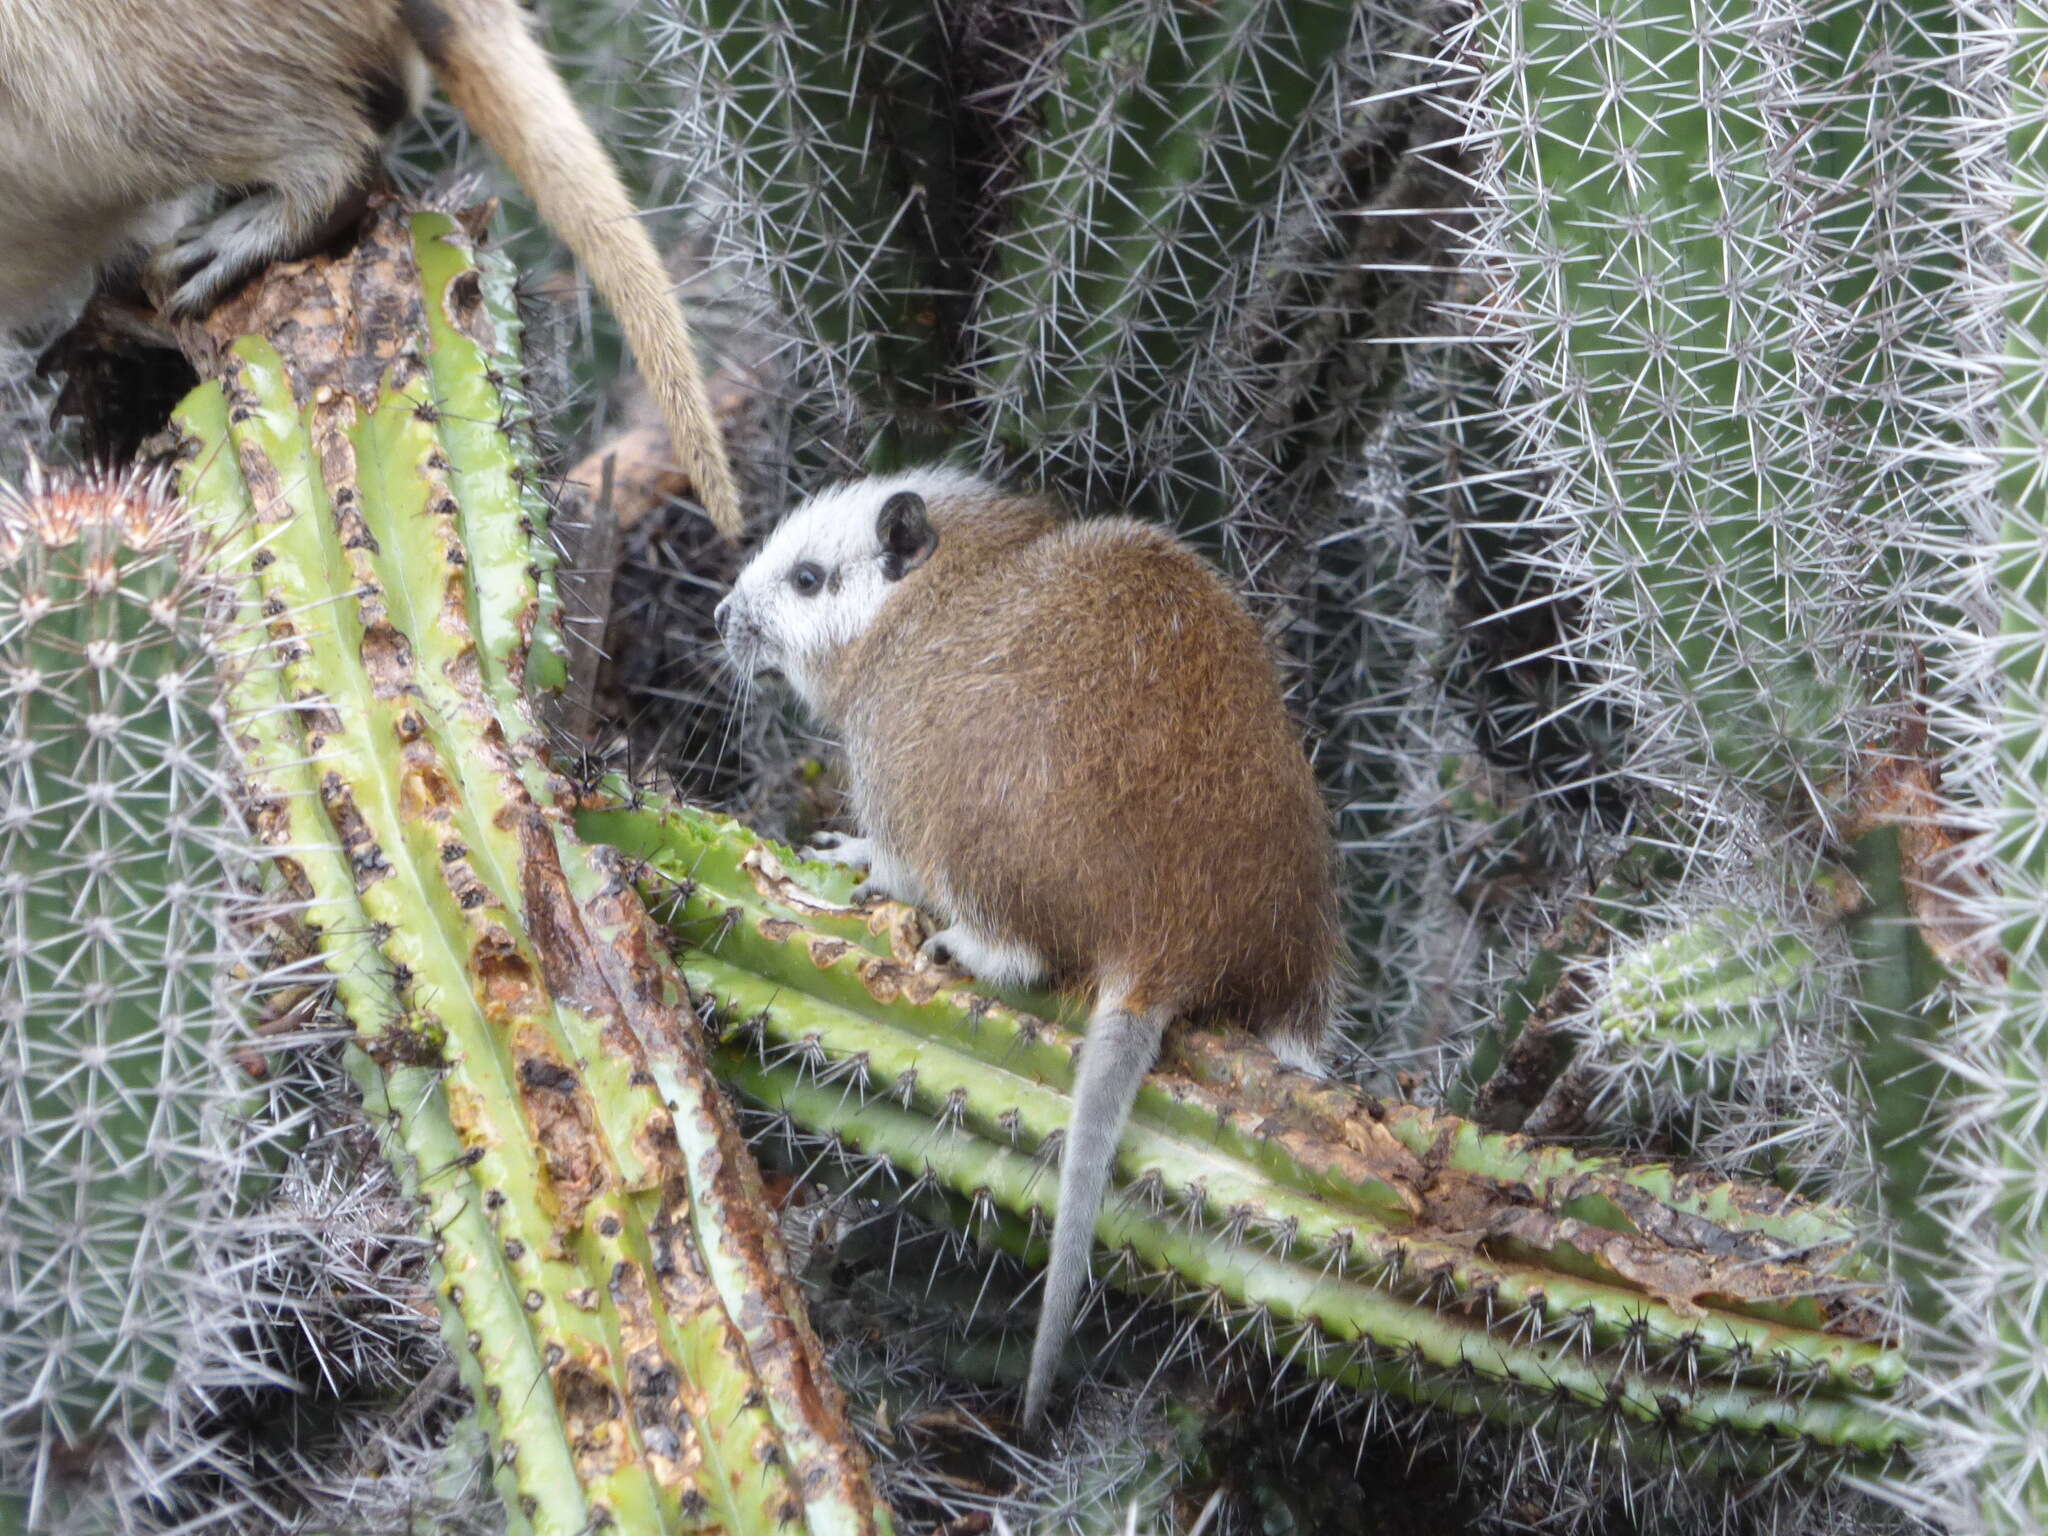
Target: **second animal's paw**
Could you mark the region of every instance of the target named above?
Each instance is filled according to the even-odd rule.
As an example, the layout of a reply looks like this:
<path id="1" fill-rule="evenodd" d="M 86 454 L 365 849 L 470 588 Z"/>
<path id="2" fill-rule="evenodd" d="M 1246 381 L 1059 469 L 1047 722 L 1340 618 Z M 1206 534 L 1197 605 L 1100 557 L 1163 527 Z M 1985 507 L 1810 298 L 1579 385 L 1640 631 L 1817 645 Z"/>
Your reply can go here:
<path id="1" fill-rule="evenodd" d="M 259 190 L 206 219 L 188 225 L 150 260 L 147 285 L 162 307 L 173 315 L 192 316 L 203 313 L 225 292 L 288 248 L 291 220 L 285 201 L 275 190 Z"/>

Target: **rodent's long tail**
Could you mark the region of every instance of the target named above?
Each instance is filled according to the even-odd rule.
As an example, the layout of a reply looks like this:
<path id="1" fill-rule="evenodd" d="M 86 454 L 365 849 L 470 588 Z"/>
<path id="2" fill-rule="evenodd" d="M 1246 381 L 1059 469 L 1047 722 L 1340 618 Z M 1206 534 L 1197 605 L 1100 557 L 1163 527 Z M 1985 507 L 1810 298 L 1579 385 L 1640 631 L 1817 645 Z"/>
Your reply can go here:
<path id="1" fill-rule="evenodd" d="M 1057 1366 L 1086 1283 L 1096 1220 L 1107 1189 L 1120 1137 L 1143 1079 L 1154 1064 L 1171 1010 L 1129 1008 L 1119 999 L 1105 998 L 1094 1011 L 1081 1048 L 1072 1115 L 1064 1141 L 1050 1259 L 1029 1370 L 1024 1428 L 1034 1430 L 1044 1417 Z"/>
<path id="2" fill-rule="evenodd" d="M 675 453 L 713 522 L 730 537 L 738 537 L 741 516 L 734 481 L 683 316 L 659 258 L 619 180 L 616 167 L 581 115 L 550 61 L 529 32 L 516 0 L 400 0 L 401 15 L 453 103 L 508 167 L 584 268 L 598 293 L 616 315 L 668 427 Z"/>

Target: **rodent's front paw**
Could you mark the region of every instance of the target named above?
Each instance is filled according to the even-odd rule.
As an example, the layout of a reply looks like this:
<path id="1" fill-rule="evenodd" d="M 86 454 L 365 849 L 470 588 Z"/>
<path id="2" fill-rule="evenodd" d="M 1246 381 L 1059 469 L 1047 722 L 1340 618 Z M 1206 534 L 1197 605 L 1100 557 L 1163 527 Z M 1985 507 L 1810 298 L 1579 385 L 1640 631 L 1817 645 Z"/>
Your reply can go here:
<path id="1" fill-rule="evenodd" d="M 870 868 L 874 861 L 873 843 L 870 839 L 832 832 L 819 832 L 814 835 L 811 842 L 798 850 L 800 857 L 814 861 Z"/>
<path id="2" fill-rule="evenodd" d="M 840 833 L 822 832 L 814 835 L 812 842 L 798 850 L 800 857 L 810 860 L 860 868 L 871 872 L 851 891 L 850 900 L 854 905 L 865 905 L 875 901 L 908 899 L 889 887 L 882 878 L 872 872 L 878 861 L 877 851 L 871 839 Z"/>

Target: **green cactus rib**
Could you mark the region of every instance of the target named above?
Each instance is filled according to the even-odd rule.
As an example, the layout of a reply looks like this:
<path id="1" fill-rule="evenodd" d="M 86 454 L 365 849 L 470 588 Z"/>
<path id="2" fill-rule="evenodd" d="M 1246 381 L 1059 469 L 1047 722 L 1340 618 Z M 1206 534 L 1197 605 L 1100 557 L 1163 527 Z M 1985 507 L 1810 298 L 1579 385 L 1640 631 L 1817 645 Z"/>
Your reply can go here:
<path id="1" fill-rule="evenodd" d="M 559 688 L 568 670 L 555 587 L 557 557 L 552 543 L 536 534 L 547 526 L 548 507 L 535 488 L 511 418 L 522 411 L 521 328 L 511 267 L 497 263 L 475 264 L 446 219 L 422 218 L 416 222 L 411 254 L 427 291 L 449 295 L 449 302 L 425 305 L 423 317 L 431 347 L 425 356 L 438 436 L 447 444 L 448 476 L 470 580 L 475 590 L 476 648 L 493 701 L 511 712 L 526 692 Z M 456 323 L 456 307 L 482 311 L 484 345 Z M 502 515 L 505 507 L 516 507 L 518 516 Z"/>
<path id="2" fill-rule="evenodd" d="M 666 0 L 659 17 L 662 54 L 689 65 L 708 136 L 719 146 L 718 167 L 747 213 L 738 223 L 766 232 L 757 256 L 775 284 L 779 301 L 846 392 L 901 427 L 930 416 L 940 401 L 947 360 L 938 311 L 947 254 L 932 239 L 951 214 L 941 206 L 952 149 L 931 119 L 942 85 L 935 65 L 924 57 L 932 44 L 930 8 L 910 0 L 885 0 L 853 10 L 821 0 Z"/>
<path id="3" fill-rule="evenodd" d="M 301 894 L 422 1190 L 470 1234 L 458 1251 L 440 1228 L 442 1294 L 496 1432 L 506 1501 L 543 1533 L 610 1521 L 637 1530 L 885 1530 L 784 1268 L 745 1153 L 687 1033 L 681 983 L 652 950 L 647 918 L 603 854 L 557 834 L 547 770 L 522 748 L 534 729 L 522 710 L 500 713 L 526 678 L 544 590 L 528 548 L 537 508 L 523 498 L 488 373 L 512 365 L 460 227 L 444 216 L 386 217 L 355 259 L 375 277 L 426 288 L 393 334 L 365 336 L 385 365 L 373 400 L 319 382 L 320 357 L 284 359 L 261 338 L 233 341 L 220 382 L 197 393 L 181 415 L 196 447 L 187 493 L 235 551 L 247 643 L 235 729 L 269 815 L 257 817 Z"/>
<path id="4" fill-rule="evenodd" d="M 1270 215 L 1288 164 L 1287 150 L 1333 77 L 1353 25 L 1353 8 L 1330 0 L 1233 0 L 1211 7 L 1162 7 L 1123 0 L 1095 0 L 1062 45 L 1052 79 L 1035 101 L 1041 120 L 976 326 L 982 396 L 1030 445 L 1106 427 L 1134 437 L 1151 413 L 1134 394 L 1180 378 L 1210 333 L 1216 297 Z"/>
<path id="5" fill-rule="evenodd" d="M 1286 1316 L 1320 1316 L 1325 1338 L 1374 1339 L 1440 1370 L 1530 1387 L 1560 1380 L 1554 1340 L 1564 1335 L 1589 1361 L 1598 1350 L 1637 1350 L 1636 1360 L 1676 1364 L 1737 1394 L 1693 1406 L 1663 1385 L 1639 1401 L 1660 1400 L 1680 1421 L 1752 1429 L 1786 1426 L 1781 1399 L 1818 1407 L 1812 1438 L 1883 1449 L 1901 1438 L 1861 1395 L 1895 1385 L 1904 1367 L 1898 1352 L 1854 1333 L 1869 1324 L 1840 1275 L 1787 1262 L 1778 1283 L 1743 1298 L 1676 1295 L 1680 1266 L 1651 1278 L 1656 1235 L 1690 1234 L 1693 1260 L 1717 1243 L 1752 1280 L 1786 1244 L 1760 1231 L 1715 1229 L 1693 1212 L 1660 1205 L 1645 1187 L 1544 1148 L 1540 1189 L 1626 1228 L 1597 1227 L 1583 1216 L 1536 1215 L 1530 1184 L 1460 1176 L 1455 1164 L 1536 1160 L 1511 1137 L 1476 1138 L 1438 1117 L 1367 1114 L 1363 1100 L 1305 1079 L 1305 1095 L 1349 1098 L 1348 1115 L 1295 1112 L 1254 1087 L 1234 1096 L 1214 1089 L 1231 1069 L 1181 1070 L 1190 1053 L 1228 1059 L 1247 1078 L 1273 1080 L 1270 1066 L 1247 1065 L 1258 1053 L 1204 1036 L 1172 1055 L 1141 1097 L 1118 1171 L 1133 1194 L 1103 1239 L 1120 1248 L 1148 1220 L 1145 1272 L 1215 1285 L 1235 1302 Z M 720 1072 L 753 1096 L 772 1076 L 773 1105 L 810 1131 L 857 1141 L 862 1127 L 898 1127 L 903 1137 L 875 1135 L 913 1178 L 929 1170 L 964 1195 L 992 1191 L 986 1160 L 1014 1159 L 1015 1179 L 996 1202 L 1017 1215 L 1043 1210 L 1048 1140 L 1064 1125 L 1073 1039 L 1043 1020 L 973 996 L 908 963 L 908 940 L 887 922 L 796 886 L 779 860 L 732 823 L 675 806 L 664 811 L 585 809 L 578 823 L 676 883 L 666 921 L 689 947 L 682 964 L 697 991 L 709 992 L 756 1037 L 743 1067 L 729 1050 Z M 1729 1188 L 1653 1172 L 1695 1209 L 1716 1202 L 1841 1254 L 1843 1228 L 1772 1192 L 1746 1204 Z M 1270 1266 L 1331 1287 L 1295 1315 L 1274 1299 L 1251 1296 Z M 1392 1126 L 1402 1127 L 1433 1160 L 1411 1153 Z M 1516 1355 L 1517 1326 L 1540 1343 Z M 1162 1248 L 1168 1234 L 1205 1252 Z M 935 1136 L 958 1152 L 942 1168 Z M 815 871 L 832 887 L 845 872 Z"/>
<path id="6" fill-rule="evenodd" d="M 1571 913 L 1503 999 L 1497 1023 L 1481 1037 L 1451 1107 L 1472 1113 L 1491 1128 L 1518 1129 L 1567 1065 L 1576 1040 L 1556 1027 L 1559 1015 L 1589 1007 L 1593 1024 L 1622 1039 L 1673 1044 L 1696 1056 L 1760 1048 L 1777 1032 L 1774 1011 L 1815 962 L 1810 946 L 1795 936 L 1762 934 L 1753 916 L 1729 910 L 1708 911 L 1676 931 L 1633 947 L 1618 957 L 1596 993 L 1592 964 L 1641 928 L 1640 903 L 1652 873 L 1669 881 L 1679 873 L 1657 845 L 1643 842 L 1622 855 L 1594 892 Z M 1763 956 L 1740 941 L 1745 933 L 1762 941 Z"/>

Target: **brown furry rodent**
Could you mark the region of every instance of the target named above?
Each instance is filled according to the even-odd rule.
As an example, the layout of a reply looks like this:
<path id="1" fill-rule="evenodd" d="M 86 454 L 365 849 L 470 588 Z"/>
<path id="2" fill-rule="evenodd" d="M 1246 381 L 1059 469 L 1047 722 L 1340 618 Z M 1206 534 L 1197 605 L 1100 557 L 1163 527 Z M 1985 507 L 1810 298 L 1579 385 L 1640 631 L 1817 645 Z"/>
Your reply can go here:
<path id="1" fill-rule="evenodd" d="M 1092 1235 L 1124 1123 L 1170 1022 L 1196 1019 L 1250 1028 L 1296 1065 L 1311 1065 L 1324 1041 L 1346 967 L 1335 886 L 1331 823 L 1259 628 L 1224 580 L 1165 532 L 1126 518 L 1066 521 L 1045 500 L 1009 495 L 969 475 L 930 469 L 842 486 L 799 507 L 748 564 L 716 616 L 734 662 L 748 676 L 778 670 L 845 746 L 860 837 L 834 840 L 823 856 L 869 867 L 863 893 L 886 894 L 936 911 L 948 924 L 929 945 L 995 984 L 1054 983 L 1092 998 L 1062 1162 L 1052 1253 L 1027 1392 L 1026 1425 L 1039 1422 L 1087 1274 Z"/>
<path id="2" fill-rule="evenodd" d="M 0 332 L 16 331 L 76 304 L 97 275 L 139 265 L 145 286 L 171 313 L 197 313 L 265 263 L 313 249 L 354 217 L 377 166 L 382 136 L 418 104 L 428 64 L 477 133 L 497 151 L 574 254 L 621 323 L 700 500 L 722 530 L 736 536 L 741 511 L 680 306 L 611 163 L 530 32 L 516 0 L 0 0 Z"/>

